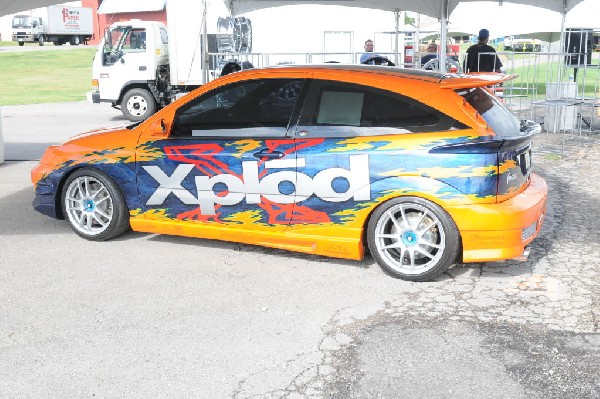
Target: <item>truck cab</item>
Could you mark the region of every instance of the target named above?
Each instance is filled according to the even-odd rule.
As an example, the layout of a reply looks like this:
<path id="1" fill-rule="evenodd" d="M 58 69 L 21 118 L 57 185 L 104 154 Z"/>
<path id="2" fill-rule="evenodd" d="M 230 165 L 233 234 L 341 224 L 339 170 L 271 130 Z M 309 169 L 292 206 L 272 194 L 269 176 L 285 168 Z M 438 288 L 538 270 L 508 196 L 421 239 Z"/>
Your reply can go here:
<path id="1" fill-rule="evenodd" d="M 93 82 L 94 90 L 88 94 L 88 98 L 94 103 L 103 102 L 109 102 L 116 107 L 120 107 L 125 117 L 132 121 L 143 120 L 156 111 L 158 104 L 165 105 L 170 99 L 160 97 L 161 87 L 169 84 L 168 36 L 166 26 L 159 22 L 151 21 L 132 20 L 113 24 L 105 32 L 104 37 L 98 48 L 93 63 Z"/>
<path id="2" fill-rule="evenodd" d="M 26 42 L 31 43 L 39 40 L 40 35 L 44 33 L 44 26 L 42 18 L 25 15 L 14 15 L 12 22 L 12 41 L 18 42 L 19 46 L 23 46 Z M 39 45 L 43 45 L 42 41 Z"/>

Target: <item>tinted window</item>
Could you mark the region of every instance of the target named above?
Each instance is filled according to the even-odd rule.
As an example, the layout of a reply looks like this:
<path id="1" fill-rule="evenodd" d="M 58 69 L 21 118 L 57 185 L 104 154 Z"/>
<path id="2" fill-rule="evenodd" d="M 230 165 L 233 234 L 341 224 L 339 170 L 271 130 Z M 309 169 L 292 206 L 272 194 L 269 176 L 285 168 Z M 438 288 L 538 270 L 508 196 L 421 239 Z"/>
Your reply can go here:
<path id="1" fill-rule="evenodd" d="M 311 129 L 311 133 L 323 135 L 370 135 L 438 131 L 464 127 L 453 119 L 432 108 L 413 99 L 393 92 L 359 85 L 327 81 L 316 81 L 312 84 L 307 100 L 307 104 L 302 114 L 300 125 L 318 127 L 335 126 L 360 127 L 365 129 L 349 129 L 345 130 L 335 129 Z M 367 128 L 388 128 L 386 129 L 366 129 Z"/>
<path id="2" fill-rule="evenodd" d="M 182 106 L 176 114 L 173 135 L 182 136 L 232 136 L 241 137 L 285 135 L 289 122 L 299 97 L 303 84 L 303 80 L 277 79 L 263 79 L 232 84 L 212 91 Z"/>
<path id="3" fill-rule="evenodd" d="M 459 92 L 467 101 L 484 119 L 496 134 L 500 137 L 509 137 L 527 134 L 527 130 L 521 131 L 521 124 L 517 117 L 494 96 L 482 88 L 476 88 Z"/>

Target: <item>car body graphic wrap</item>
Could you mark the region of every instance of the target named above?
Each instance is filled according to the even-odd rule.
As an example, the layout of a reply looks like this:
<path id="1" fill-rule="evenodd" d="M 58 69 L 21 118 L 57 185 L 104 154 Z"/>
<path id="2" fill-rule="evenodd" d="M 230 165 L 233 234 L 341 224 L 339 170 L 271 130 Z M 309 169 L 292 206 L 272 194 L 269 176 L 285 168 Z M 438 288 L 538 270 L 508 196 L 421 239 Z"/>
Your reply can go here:
<path id="1" fill-rule="evenodd" d="M 440 139 L 431 140 L 431 135 L 421 134 L 405 146 L 396 145 L 395 136 L 380 136 L 348 140 L 335 138 L 295 139 L 290 138 L 259 140 L 212 140 L 193 144 L 188 140 L 161 140 L 145 144 L 145 154 L 165 154 L 153 159 L 147 159 L 138 163 L 138 184 L 141 207 L 131 215 L 157 219 L 192 220 L 203 222 L 276 225 L 299 224 L 344 224 L 357 220 L 364 221 L 363 216 L 383 200 L 402 195 L 423 195 L 452 203 L 495 202 L 498 168 L 496 154 L 430 155 L 428 149 L 441 145 L 464 141 L 470 138 L 458 134 L 446 140 Z"/>

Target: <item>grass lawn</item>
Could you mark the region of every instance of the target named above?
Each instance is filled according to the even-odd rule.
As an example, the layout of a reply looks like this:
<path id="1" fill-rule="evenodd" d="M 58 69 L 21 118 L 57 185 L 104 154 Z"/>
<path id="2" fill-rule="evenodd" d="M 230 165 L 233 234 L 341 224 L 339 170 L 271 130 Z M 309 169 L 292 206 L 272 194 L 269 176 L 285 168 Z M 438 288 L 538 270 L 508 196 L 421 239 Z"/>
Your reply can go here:
<path id="1" fill-rule="evenodd" d="M 0 71 L 2 82 L 0 86 L 0 105 L 14 105 L 85 100 L 87 92 L 91 90 L 92 64 L 95 48 L 80 48 L 50 51 L 32 51 L 4 52 L 0 53 Z"/>
<path id="2" fill-rule="evenodd" d="M 507 73 L 516 74 L 520 75 L 512 82 L 512 85 L 524 87 L 535 88 L 535 92 L 539 96 L 544 96 L 546 93 L 546 82 L 557 82 L 560 68 L 557 61 L 549 63 L 540 63 L 536 65 L 518 67 L 507 71 Z M 599 95 L 594 93 L 600 86 L 600 77 L 598 68 L 579 68 L 577 75 L 578 96 L 592 97 Z M 574 77 L 574 69 L 562 66 L 561 77 L 561 81 L 566 81 L 569 76 Z"/>

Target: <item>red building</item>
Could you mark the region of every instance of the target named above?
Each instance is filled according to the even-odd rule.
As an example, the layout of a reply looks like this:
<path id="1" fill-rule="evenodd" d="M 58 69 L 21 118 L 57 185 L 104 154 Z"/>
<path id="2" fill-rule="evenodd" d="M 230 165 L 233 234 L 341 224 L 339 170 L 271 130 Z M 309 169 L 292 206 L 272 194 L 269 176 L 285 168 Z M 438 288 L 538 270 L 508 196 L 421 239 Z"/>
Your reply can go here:
<path id="1" fill-rule="evenodd" d="M 94 29 L 94 33 L 93 37 L 88 43 L 93 45 L 98 44 L 103 35 L 105 28 L 116 22 L 137 19 L 151 21 L 159 21 L 166 24 L 166 13 L 165 6 L 166 0 L 82 0 L 82 7 L 89 7 L 93 9 Z"/>

